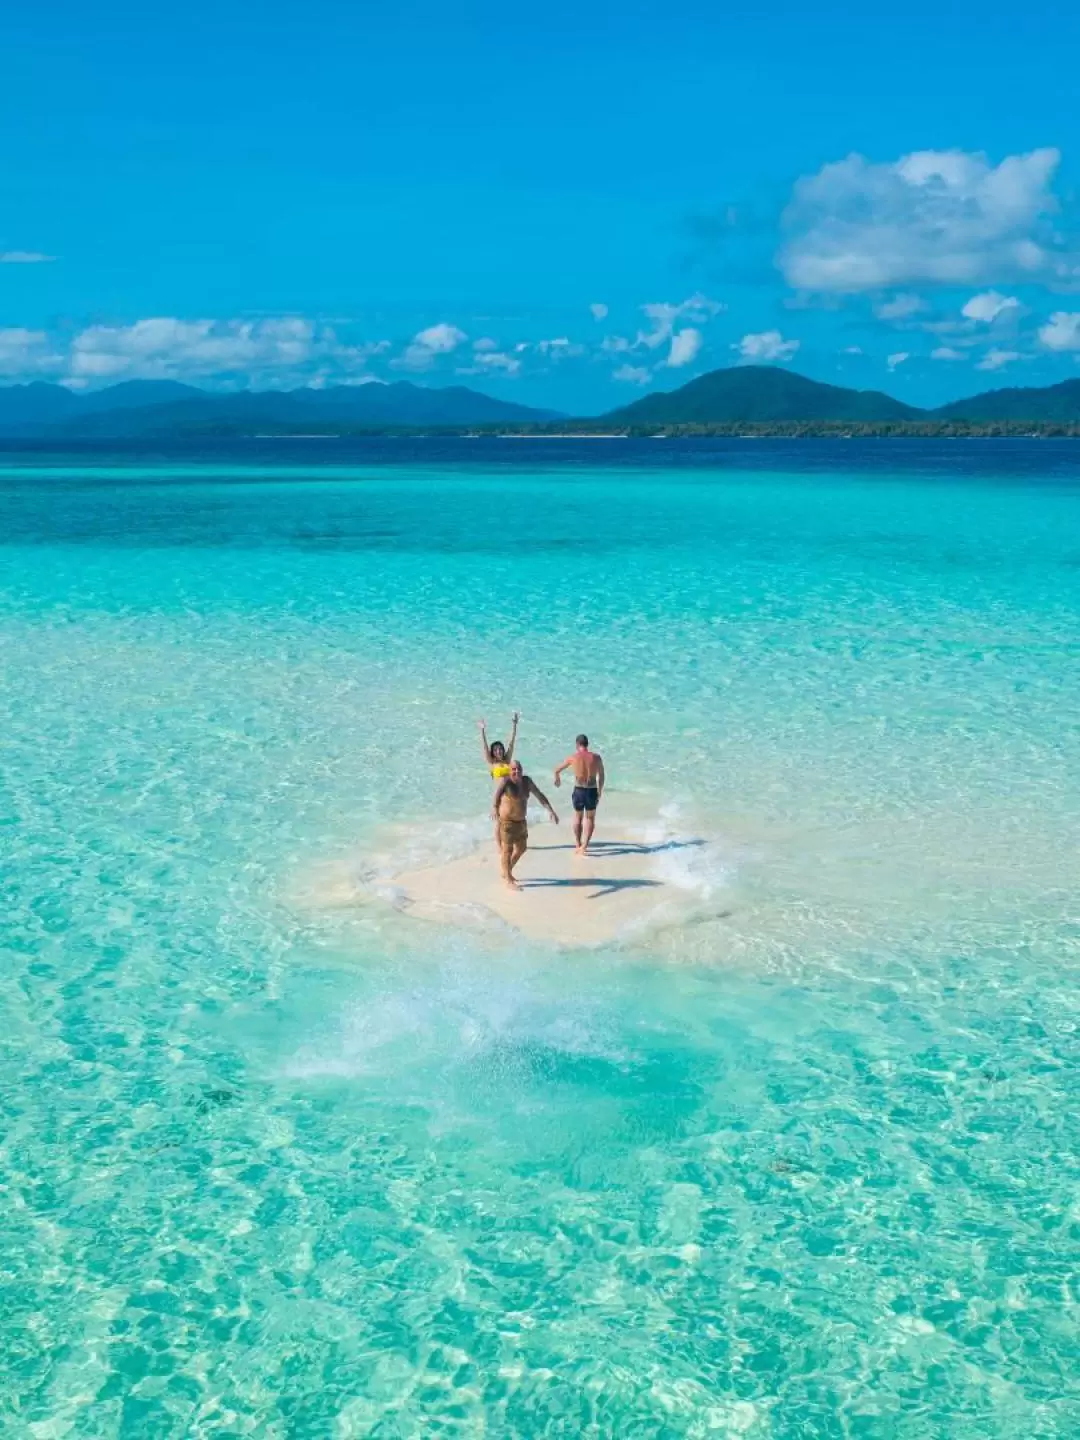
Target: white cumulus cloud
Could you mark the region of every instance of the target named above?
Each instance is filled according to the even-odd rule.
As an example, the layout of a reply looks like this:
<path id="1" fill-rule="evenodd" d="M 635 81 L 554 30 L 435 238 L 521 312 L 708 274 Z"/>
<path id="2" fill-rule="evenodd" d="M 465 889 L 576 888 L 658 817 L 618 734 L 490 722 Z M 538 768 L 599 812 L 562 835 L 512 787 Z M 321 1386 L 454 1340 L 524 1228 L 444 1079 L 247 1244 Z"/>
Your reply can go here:
<path id="1" fill-rule="evenodd" d="M 964 358 L 963 353 L 949 346 L 940 346 L 931 351 L 930 356 L 930 360 L 941 361 L 958 361 Z"/>
<path id="2" fill-rule="evenodd" d="M 1005 296 L 993 290 L 974 295 L 962 308 L 961 313 L 965 319 L 984 324 L 991 324 L 1001 315 L 1010 310 L 1018 309 L 1020 304 L 1018 298 Z"/>
<path id="3" fill-rule="evenodd" d="M 778 361 L 783 362 L 789 360 L 796 353 L 800 346 L 799 340 L 785 340 L 780 331 L 776 329 L 758 333 L 748 333 L 732 348 L 738 350 L 741 361 L 745 363 L 754 363 Z"/>
<path id="4" fill-rule="evenodd" d="M 1043 346 L 1050 350 L 1062 352 L 1080 350 L 1080 312 L 1071 312 L 1059 311 L 1052 314 L 1049 321 L 1038 329 L 1038 337 Z"/>
<path id="5" fill-rule="evenodd" d="M 1058 208 L 1050 186 L 1061 155 L 1055 148 L 1043 148 L 992 164 L 985 155 L 957 150 L 916 152 L 889 163 L 874 163 L 855 153 L 798 181 L 783 219 L 789 237 L 777 260 L 789 284 L 805 290 L 853 293 L 921 282 L 960 284 L 1038 274 L 1052 262 L 1046 245 L 1054 243 L 1046 219 Z"/>
<path id="6" fill-rule="evenodd" d="M 387 350 L 388 341 L 342 344 L 333 330 L 302 317 L 288 316 L 253 320 L 184 320 L 173 317 L 151 317 L 123 326 L 93 325 L 73 336 L 67 360 L 69 382 L 77 386 L 138 378 L 169 378 L 185 380 L 237 378 L 252 386 L 275 386 L 318 381 L 334 383 L 361 373 L 370 358 Z"/>
<path id="7" fill-rule="evenodd" d="M 609 312 L 609 308 L 607 304 L 600 302 L 590 304 L 589 308 L 594 320 L 601 321 L 606 318 Z"/>
<path id="8" fill-rule="evenodd" d="M 439 356 L 450 354 L 469 338 L 465 332 L 451 324 L 443 322 L 431 326 L 418 332 L 400 357 L 392 363 L 398 367 L 419 371 L 430 369 Z"/>
<path id="9" fill-rule="evenodd" d="M 853 355 L 863 355 L 864 352 L 861 346 L 855 345 L 851 345 L 843 348 L 842 354 Z"/>
<path id="10" fill-rule="evenodd" d="M 70 372 L 75 379 L 172 378 L 293 368 L 311 358 L 315 331 L 311 321 L 292 317 L 254 321 L 185 321 L 170 317 L 147 318 L 126 326 L 93 325 L 75 336 L 70 351 Z"/>
<path id="11" fill-rule="evenodd" d="M 614 371 L 612 377 L 616 381 L 626 383 L 642 385 L 647 384 L 651 377 L 650 371 L 647 367 L 624 364 Z"/>
<path id="12" fill-rule="evenodd" d="M 703 338 L 699 329 L 687 327 L 673 334 L 665 366 L 672 368 L 680 368 L 693 362 L 702 348 Z"/>
<path id="13" fill-rule="evenodd" d="M 1017 352 L 994 347 L 990 349 L 978 363 L 976 368 L 982 371 L 995 371 L 1020 358 Z"/>

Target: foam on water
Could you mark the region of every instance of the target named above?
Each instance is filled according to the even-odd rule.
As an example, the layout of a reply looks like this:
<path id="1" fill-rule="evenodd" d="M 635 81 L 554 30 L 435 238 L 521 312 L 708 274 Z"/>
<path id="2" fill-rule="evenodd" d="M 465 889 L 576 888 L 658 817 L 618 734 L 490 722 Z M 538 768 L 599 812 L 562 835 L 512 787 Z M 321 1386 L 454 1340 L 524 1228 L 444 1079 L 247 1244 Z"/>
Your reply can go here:
<path id="1" fill-rule="evenodd" d="M 753 447 L 752 470 L 686 469 L 683 449 L 625 444 L 608 471 L 453 448 L 453 467 L 333 470 L 187 457 L 170 469 L 59 463 L 0 475 L 0 867 L 3 1329 L 0 1428 L 13 1435 L 134 1436 L 724 1435 L 977 1440 L 1075 1436 L 1077 1111 L 1080 675 L 1079 454 L 1036 445 L 994 470 L 993 447 L 919 450 Z M 621 791 L 641 799 L 640 836 L 680 918 L 591 951 L 545 949 L 514 934 L 420 926 L 390 906 L 353 903 L 399 864 L 442 863 L 487 840 L 489 787 L 474 735 L 478 712 L 499 728 L 514 705 L 523 711 L 521 755 L 541 777 L 586 724 Z"/>
<path id="2" fill-rule="evenodd" d="M 382 989 L 375 998 L 351 1009 L 326 1052 L 304 1052 L 288 1062 L 285 1074 L 312 1076 L 384 1077 L 399 1094 L 410 1090 L 410 1075 L 421 1075 L 425 1093 L 430 1097 L 432 1067 L 468 1068 L 515 1051 L 547 1050 L 570 1056 L 592 1056 L 617 1063 L 627 1052 L 598 1014 L 597 1003 L 580 994 L 553 993 L 552 954 L 517 950 L 509 964 L 505 953 L 478 951 L 460 938 L 449 936 L 439 941 L 437 965 L 399 978 Z M 404 1064 L 386 1060 L 392 1050 Z"/>
<path id="3" fill-rule="evenodd" d="M 730 889 L 737 867 L 735 847 L 731 843 L 725 844 L 722 836 L 711 836 L 709 840 L 683 841 L 686 835 L 700 836 L 704 826 L 691 820 L 692 810 L 684 804 L 673 802 L 661 806 L 657 820 L 643 827 L 640 835 L 645 844 L 654 848 L 652 868 L 667 884 L 699 897 L 705 902 Z"/>

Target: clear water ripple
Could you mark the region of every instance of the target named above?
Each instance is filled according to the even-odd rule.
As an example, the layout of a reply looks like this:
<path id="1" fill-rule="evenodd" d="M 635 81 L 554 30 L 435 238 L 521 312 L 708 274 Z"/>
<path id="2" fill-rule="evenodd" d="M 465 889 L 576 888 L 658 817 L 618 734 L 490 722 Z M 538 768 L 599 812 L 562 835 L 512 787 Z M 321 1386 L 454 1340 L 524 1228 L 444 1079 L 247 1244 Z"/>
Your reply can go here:
<path id="1" fill-rule="evenodd" d="M 183 476 L 115 457 L 68 472 L 21 460 L 0 468 L 0 880 L 2 1419 L 4 1434 L 35 1436 L 472 1436 L 1065 1437 L 1078 1433 L 1080 1234 L 1077 1126 L 1080 587 L 1075 473 L 1055 450 L 953 463 L 930 447 L 924 473 L 836 445 L 805 474 L 800 450 L 756 450 L 754 460 L 558 462 L 364 460 L 354 471 L 186 456 Z M 388 844 L 401 826 L 472 823 L 487 801 L 471 723 L 521 705 L 524 754 L 541 771 L 585 719 L 641 804 L 675 805 L 724 839 L 732 875 L 692 927 L 604 952 L 548 952 L 500 938 L 451 936 L 375 908 L 317 911 L 294 903 L 298 876 Z"/>

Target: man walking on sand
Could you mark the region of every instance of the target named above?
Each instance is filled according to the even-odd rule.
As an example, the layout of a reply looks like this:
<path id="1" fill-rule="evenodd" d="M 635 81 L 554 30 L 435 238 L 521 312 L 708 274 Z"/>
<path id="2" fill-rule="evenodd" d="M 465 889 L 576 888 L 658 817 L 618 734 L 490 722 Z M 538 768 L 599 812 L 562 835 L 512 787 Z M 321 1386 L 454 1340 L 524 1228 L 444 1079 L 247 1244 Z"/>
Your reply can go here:
<path id="1" fill-rule="evenodd" d="M 576 738 L 576 751 L 554 771 L 554 783 L 557 789 L 561 787 L 561 773 L 572 767 L 576 784 L 571 797 L 575 814 L 574 822 L 575 852 L 581 855 L 587 854 L 595 825 L 595 812 L 602 796 L 606 778 L 603 761 L 600 755 L 590 750 L 587 735 L 579 734 Z"/>
<path id="2" fill-rule="evenodd" d="M 524 772 L 520 761 L 514 760 L 510 767 L 510 773 L 499 781 L 493 798 L 492 817 L 496 821 L 503 880 L 511 889 L 521 889 L 513 874 L 514 867 L 526 851 L 528 844 L 527 809 L 530 796 L 535 797 L 544 807 L 555 824 L 559 824 L 559 818 L 547 798 Z"/>

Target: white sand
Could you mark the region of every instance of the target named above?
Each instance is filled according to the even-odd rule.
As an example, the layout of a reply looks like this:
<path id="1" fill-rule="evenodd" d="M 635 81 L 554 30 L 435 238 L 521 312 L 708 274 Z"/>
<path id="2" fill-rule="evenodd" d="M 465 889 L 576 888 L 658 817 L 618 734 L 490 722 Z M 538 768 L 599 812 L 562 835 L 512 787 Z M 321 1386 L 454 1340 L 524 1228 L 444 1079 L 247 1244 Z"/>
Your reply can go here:
<path id="1" fill-rule="evenodd" d="M 398 830 L 368 866 L 325 873 L 308 895 L 309 902 L 329 906 L 382 903 L 420 921 L 464 928 L 519 932 L 532 940 L 562 946 L 596 946 L 682 922 L 723 888 L 724 869 L 714 843 L 627 798 L 605 797 L 593 845 L 586 856 L 575 855 L 568 817 L 556 828 L 542 815 L 531 814 L 529 849 L 517 866 L 518 892 L 504 886 L 490 823 L 456 828 L 458 853 L 451 859 L 426 860 L 416 856 L 418 832 Z M 394 855 L 400 855 L 402 868 L 395 869 Z"/>

